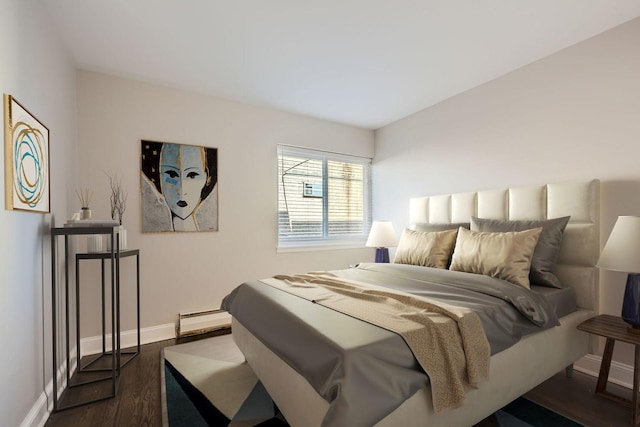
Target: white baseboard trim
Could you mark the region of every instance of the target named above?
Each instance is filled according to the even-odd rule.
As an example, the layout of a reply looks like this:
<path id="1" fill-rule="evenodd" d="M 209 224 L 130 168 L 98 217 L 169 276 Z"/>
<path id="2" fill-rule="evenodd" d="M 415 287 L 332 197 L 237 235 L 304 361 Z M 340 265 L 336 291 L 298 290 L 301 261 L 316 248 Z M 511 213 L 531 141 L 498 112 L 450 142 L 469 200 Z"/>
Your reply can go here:
<path id="1" fill-rule="evenodd" d="M 141 344 L 146 344 L 159 341 L 176 338 L 175 324 L 172 323 L 168 324 L 160 325 L 140 329 L 140 338 Z M 92 337 L 82 338 L 80 342 L 81 346 L 81 356 L 97 354 L 102 352 L 102 336 L 96 336 Z M 120 335 L 121 343 L 121 348 L 133 347 L 137 345 L 137 330 L 129 330 L 127 331 L 122 331 Z M 111 334 L 106 334 L 105 341 L 106 351 L 111 350 L 111 346 L 112 338 Z"/>
<path id="2" fill-rule="evenodd" d="M 609 374 L 609 382 L 631 389 L 633 388 L 633 366 L 628 365 L 614 361 L 612 361 Z M 584 357 L 574 364 L 575 369 L 579 371 L 593 376 L 598 378 L 600 366 L 602 361 L 602 357 L 593 354 L 589 354 Z"/>
<path id="3" fill-rule="evenodd" d="M 48 419 L 53 409 L 53 378 L 47 384 L 27 415 L 20 424 L 20 427 L 43 427 Z M 58 397 L 64 391 L 67 385 L 66 376 L 67 368 L 66 363 L 66 359 L 63 359 L 60 364 L 57 370 L 58 392 Z M 75 346 L 70 350 L 69 357 L 69 362 L 71 366 L 71 372 L 74 373 L 77 367 L 76 352 Z"/>
<path id="4" fill-rule="evenodd" d="M 48 407 L 48 402 L 47 395 L 46 391 L 43 391 L 36 401 L 31 409 L 25 418 L 20 425 L 20 427 L 43 427 L 48 419 L 50 413 L 50 409 Z"/>

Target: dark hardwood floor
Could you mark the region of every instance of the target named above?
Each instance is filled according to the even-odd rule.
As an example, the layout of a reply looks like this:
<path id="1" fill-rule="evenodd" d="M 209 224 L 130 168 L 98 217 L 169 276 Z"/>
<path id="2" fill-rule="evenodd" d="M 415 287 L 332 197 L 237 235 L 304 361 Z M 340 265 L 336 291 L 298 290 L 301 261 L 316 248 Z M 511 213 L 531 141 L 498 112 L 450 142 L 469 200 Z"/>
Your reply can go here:
<path id="1" fill-rule="evenodd" d="M 566 417 L 590 427 L 623 427 L 632 425 L 631 409 L 611 400 L 594 394 L 597 378 L 576 371 L 571 379 L 562 373 L 556 375 L 525 395 L 529 399 Z M 607 390 L 627 399 L 631 398 L 632 390 L 609 383 Z"/>
<path id="2" fill-rule="evenodd" d="M 44 427 L 104 426 L 131 427 L 147 426 L 156 427 L 162 426 L 162 414 L 160 372 L 160 352 L 163 347 L 177 344 L 177 340 L 173 339 L 142 346 L 141 353 L 122 369 L 122 376 L 117 396 L 110 399 L 55 413 L 51 415 Z M 537 403 L 589 427 L 618 427 L 631 425 L 631 409 L 593 394 L 597 379 L 575 371 L 573 378 L 568 378 L 562 374 L 557 375 L 530 392 L 525 396 Z M 608 390 L 630 398 L 631 390 L 610 384 Z M 477 426 L 485 427 L 496 425 L 493 419 L 489 417 Z M 227 332 L 221 331 L 203 336 L 207 337 Z"/>
<path id="3" fill-rule="evenodd" d="M 51 415 L 45 425 L 47 427 L 98 426 L 146 426 L 155 427 L 162 426 L 162 407 L 160 397 L 160 351 L 163 347 L 176 344 L 174 339 L 141 346 L 141 353 L 121 370 L 121 379 L 117 395 L 113 398 L 57 412 Z M 95 391 L 88 387 L 88 391 L 82 395 L 80 399 L 89 399 Z"/>

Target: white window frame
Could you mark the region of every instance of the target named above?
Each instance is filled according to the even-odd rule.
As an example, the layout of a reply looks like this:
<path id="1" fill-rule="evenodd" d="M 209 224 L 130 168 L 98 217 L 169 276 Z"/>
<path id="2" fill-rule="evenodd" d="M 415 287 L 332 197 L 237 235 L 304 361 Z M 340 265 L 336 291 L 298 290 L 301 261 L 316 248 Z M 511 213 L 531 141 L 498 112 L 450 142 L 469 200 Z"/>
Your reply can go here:
<path id="1" fill-rule="evenodd" d="M 277 183 L 276 187 L 277 201 L 277 217 L 276 221 L 277 241 L 277 252 L 283 252 L 328 249 L 361 248 L 365 245 L 371 223 L 371 159 L 366 157 L 351 155 L 287 145 L 277 145 Z M 343 236 L 339 235 L 327 235 L 325 226 L 323 236 L 313 237 L 306 236 L 296 237 L 281 237 L 280 232 L 280 193 L 281 177 L 279 164 L 282 154 L 311 159 L 322 160 L 326 171 L 327 161 L 334 161 L 364 165 L 363 193 L 364 215 L 362 233 Z M 327 223 L 328 211 L 328 201 L 325 197 L 323 209 L 323 222 Z M 325 172 L 323 182 L 323 191 L 325 191 L 328 178 Z"/>

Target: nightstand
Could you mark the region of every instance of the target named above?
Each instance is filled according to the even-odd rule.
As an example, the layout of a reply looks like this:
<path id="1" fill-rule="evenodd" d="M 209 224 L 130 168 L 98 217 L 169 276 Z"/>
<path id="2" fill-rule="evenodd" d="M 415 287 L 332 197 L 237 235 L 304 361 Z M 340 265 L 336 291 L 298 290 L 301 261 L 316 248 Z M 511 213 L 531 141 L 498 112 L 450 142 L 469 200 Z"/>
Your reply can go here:
<path id="1" fill-rule="evenodd" d="M 640 368 L 640 334 L 635 334 L 627 330 L 627 324 L 620 317 L 609 315 L 600 315 L 584 322 L 577 326 L 577 329 L 583 331 L 606 338 L 606 342 L 598 378 L 595 392 L 596 394 L 631 407 L 632 411 L 631 425 L 634 427 L 638 425 L 638 392 Z M 614 347 L 616 339 L 617 340 L 634 345 L 635 349 L 633 387 L 632 400 L 626 399 L 611 393 L 606 390 Z"/>

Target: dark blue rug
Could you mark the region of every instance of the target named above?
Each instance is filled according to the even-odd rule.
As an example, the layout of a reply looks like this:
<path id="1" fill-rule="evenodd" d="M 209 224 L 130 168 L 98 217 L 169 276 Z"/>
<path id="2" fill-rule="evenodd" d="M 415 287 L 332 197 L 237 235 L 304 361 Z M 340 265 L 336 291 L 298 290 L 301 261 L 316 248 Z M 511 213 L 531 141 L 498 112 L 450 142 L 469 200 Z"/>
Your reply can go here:
<path id="1" fill-rule="evenodd" d="M 229 359 L 228 355 L 221 357 L 202 349 L 215 348 L 212 341 L 208 348 L 205 344 L 210 340 L 224 340 L 227 347 L 233 344 L 230 336 L 213 338 L 194 343 L 165 348 L 163 368 L 165 402 L 164 427 L 285 427 L 289 425 L 269 396 L 266 390 L 247 365 L 241 361 L 242 357 L 238 349 L 238 355 Z M 582 425 L 553 412 L 524 398 L 519 398 L 474 427 L 582 427 Z"/>
<path id="2" fill-rule="evenodd" d="M 583 425 L 566 418 L 535 403 L 524 398 L 519 398 L 506 406 L 495 414 L 499 426 L 506 427 L 583 427 Z"/>
<path id="3" fill-rule="evenodd" d="M 231 418 L 223 413 L 173 367 L 170 363 L 165 360 L 165 383 L 168 425 L 172 427 L 204 427 L 239 426 L 284 427 L 288 426 L 278 409 L 269 397 L 265 389 L 259 381 L 245 401 L 240 410 Z"/>
<path id="4" fill-rule="evenodd" d="M 215 337 L 164 348 L 162 353 L 163 401 L 163 423 L 165 427 L 188 427 L 211 426 L 220 427 L 287 426 L 287 424 L 262 384 L 257 378 L 234 343 L 231 334 Z"/>

